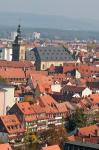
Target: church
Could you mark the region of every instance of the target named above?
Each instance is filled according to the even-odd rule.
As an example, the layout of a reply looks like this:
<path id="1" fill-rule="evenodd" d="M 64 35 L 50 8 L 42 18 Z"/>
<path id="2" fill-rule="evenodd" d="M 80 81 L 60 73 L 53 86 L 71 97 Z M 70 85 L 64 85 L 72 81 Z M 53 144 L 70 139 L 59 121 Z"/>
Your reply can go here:
<path id="1" fill-rule="evenodd" d="M 64 47 L 60 46 L 62 47 L 55 47 L 49 46 L 47 47 L 43 47 L 35 48 L 31 50 L 26 52 L 26 60 L 31 60 L 29 61 L 35 62 L 36 69 L 39 70 L 46 70 L 50 68 L 50 66 L 64 66 L 62 65 L 68 61 L 73 61 L 73 58 L 71 54 L 69 54 L 68 49 L 67 51 Z"/>
<path id="2" fill-rule="evenodd" d="M 12 46 L 12 53 L 13 51 L 12 56 L 12 61 L 16 61 L 25 60 L 26 46 L 26 45 L 22 39 L 21 32 L 21 26 L 19 25 L 18 24 L 17 35 L 15 38 L 14 42 Z"/>

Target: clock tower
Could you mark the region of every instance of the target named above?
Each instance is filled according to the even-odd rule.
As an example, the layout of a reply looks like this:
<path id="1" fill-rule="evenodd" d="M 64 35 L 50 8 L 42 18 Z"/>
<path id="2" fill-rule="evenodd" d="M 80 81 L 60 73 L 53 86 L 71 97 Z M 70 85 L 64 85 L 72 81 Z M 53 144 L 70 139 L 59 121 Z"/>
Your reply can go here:
<path id="1" fill-rule="evenodd" d="M 13 52 L 12 60 L 14 61 L 25 60 L 26 44 L 23 42 L 21 34 L 21 25 L 18 25 L 17 32 L 17 36 L 16 36 L 12 46 Z"/>

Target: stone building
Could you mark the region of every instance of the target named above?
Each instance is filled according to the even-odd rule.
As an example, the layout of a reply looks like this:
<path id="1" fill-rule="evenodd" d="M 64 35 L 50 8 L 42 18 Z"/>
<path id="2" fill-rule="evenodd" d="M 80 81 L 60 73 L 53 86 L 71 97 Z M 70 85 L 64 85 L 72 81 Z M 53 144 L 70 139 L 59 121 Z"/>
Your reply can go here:
<path id="1" fill-rule="evenodd" d="M 17 35 L 12 46 L 12 50 L 13 48 L 12 52 L 13 52 L 12 56 L 12 60 L 14 61 L 25 60 L 26 46 L 26 44 L 22 41 L 21 32 L 21 27 L 19 24 L 17 31 Z"/>
<path id="2" fill-rule="evenodd" d="M 49 47 L 45 47 L 35 48 L 30 51 L 27 51 L 26 54 L 26 59 L 35 62 L 36 69 L 39 70 L 45 70 L 49 69 L 51 65 L 58 66 L 63 66 L 64 63 L 68 61 L 72 61 L 73 59 L 72 57 L 66 49 L 62 47 L 57 47 L 47 46 Z"/>

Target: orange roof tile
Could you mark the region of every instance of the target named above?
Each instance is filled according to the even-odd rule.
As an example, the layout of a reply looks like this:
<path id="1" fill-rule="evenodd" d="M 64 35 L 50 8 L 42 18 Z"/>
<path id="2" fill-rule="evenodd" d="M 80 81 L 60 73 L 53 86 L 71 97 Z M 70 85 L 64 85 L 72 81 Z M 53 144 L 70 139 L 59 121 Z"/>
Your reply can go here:
<path id="1" fill-rule="evenodd" d="M 12 68 L 33 68 L 34 66 L 31 61 L 25 61 L 27 60 L 21 61 L 12 61 L 0 60 L 0 67 L 3 68 L 1 67 Z"/>
<path id="2" fill-rule="evenodd" d="M 99 93 L 94 94 L 90 95 L 91 101 L 92 99 L 93 104 L 99 104 Z"/>
<path id="3" fill-rule="evenodd" d="M 43 147 L 42 150 L 60 150 L 60 147 L 57 145 L 53 145 L 51 146 Z"/>
<path id="4" fill-rule="evenodd" d="M 23 70 L 18 68 L 17 69 L 11 68 L 7 68 L 9 69 L 0 69 L 0 76 L 4 78 L 10 79 L 11 78 L 23 78 L 24 80 L 25 76 L 24 71 Z"/>
<path id="5" fill-rule="evenodd" d="M 5 116 L 0 116 L 1 119 L 5 125 L 10 125 L 14 124 L 15 125 L 20 124 L 20 123 L 17 117 L 15 116 L 17 115 L 3 115 Z"/>
<path id="6" fill-rule="evenodd" d="M 21 125 L 21 124 L 16 116 L 17 115 L 6 115 L 4 116 L 0 116 L 0 118 L 2 121 L 8 133 L 12 134 L 13 133 L 19 133 L 22 132 L 20 133 L 24 132 L 24 129 Z"/>
<path id="7" fill-rule="evenodd" d="M 25 121 L 28 122 L 32 122 L 37 120 L 36 114 L 34 115 L 29 115 L 31 116 L 27 115 L 25 117 Z"/>
<path id="8" fill-rule="evenodd" d="M 45 106 L 50 106 L 54 105 L 52 106 L 59 104 L 49 95 L 42 95 L 44 96 L 40 96 L 40 100 L 44 105 Z"/>
<path id="9" fill-rule="evenodd" d="M 37 73 L 33 74 L 31 74 L 32 82 L 34 86 L 35 89 L 37 85 L 38 84 L 42 84 L 40 85 L 44 84 L 43 85 L 45 84 L 50 85 L 53 83 L 52 78 L 51 76 L 48 76 Z"/>
<path id="10" fill-rule="evenodd" d="M 11 145 L 10 147 L 9 143 L 5 143 L 7 144 L 0 144 L 0 150 L 12 150 Z"/>
<path id="11" fill-rule="evenodd" d="M 78 133 L 81 135 L 86 136 L 92 135 L 93 137 L 96 133 L 94 132 L 97 130 L 99 130 L 99 127 L 96 125 L 93 125 L 89 126 L 78 129 Z"/>
<path id="12" fill-rule="evenodd" d="M 66 113 L 68 111 L 67 108 L 67 104 L 66 106 L 65 102 L 61 103 L 57 104 L 57 105 L 59 112 Z"/>
<path id="13" fill-rule="evenodd" d="M 22 112 L 22 113 L 26 115 L 30 114 L 34 114 L 35 113 L 29 102 L 23 102 L 19 103 L 16 103 L 18 107 Z"/>
<path id="14" fill-rule="evenodd" d="M 72 135 L 68 137 L 68 140 L 71 141 L 75 141 L 76 140 L 74 135 Z"/>

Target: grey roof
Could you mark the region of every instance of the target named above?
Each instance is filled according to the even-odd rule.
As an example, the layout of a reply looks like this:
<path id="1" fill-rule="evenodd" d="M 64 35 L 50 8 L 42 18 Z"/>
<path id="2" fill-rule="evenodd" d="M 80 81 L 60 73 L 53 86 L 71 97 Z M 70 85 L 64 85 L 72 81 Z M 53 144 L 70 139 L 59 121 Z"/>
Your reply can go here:
<path id="1" fill-rule="evenodd" d="M 36 61 L 34 50 L 29 50 L 31 51 L 27 51 L 26 54 L 26 60 L 31 60 L 29 61 L 33 60 L 31 61 Z"/>
<path id="2" fill-rule="evenodd" d="M 4 83 L 6 84 L 1 84 L 0 82 L 0 89 L 9 88 L 13 88 L 15 87 L 11 85 Z"/>
<path id="3" fill-rule="evenodd" d="M 99 150 L 99 144 L 97 144 L 86 142 L 82 142 L 77 141 L 73 142 L 65 142 L 68 144 L 74 145 L 78 146 L 91 148 L 98 149 Z"/>
<path id="4" fill-rule="evenodd" d="M 67 51 L 62 47 L 54 47 L 48 46 L 50 47 L 44 47 L 36 48 L 27 53 L 26 56 L 28 60 L 35 60 L 39 59 L 43 61 L 72 61 L 73 60 L 72 56 L 67 52 L 69 51 Z"/>

